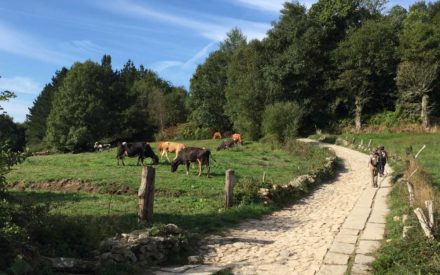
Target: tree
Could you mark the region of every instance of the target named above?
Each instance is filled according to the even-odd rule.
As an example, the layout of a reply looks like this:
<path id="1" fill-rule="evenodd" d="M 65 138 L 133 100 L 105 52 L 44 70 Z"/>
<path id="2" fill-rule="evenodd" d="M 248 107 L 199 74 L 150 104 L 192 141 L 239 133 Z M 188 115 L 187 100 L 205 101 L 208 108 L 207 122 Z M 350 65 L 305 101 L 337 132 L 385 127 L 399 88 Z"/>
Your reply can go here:
<path id="1" fill-rule="evenodd" d="M 237 49 L 231 59 L 227 72 L 228 83 L 226 89 L 226 100 L 225 111 L 229 118 L 233 123 L 233 128 L 249 139 L 254 140 L 261 137 L 260 128 L 263 113 L 265 106 L 270 99 L 267 96 L 263 73 L 263 67 L 267 62 L 264 46 L 257 40 L 253 40 L 248 44 Z"/>
<path id="2" fill-rule="evenodd" d="M 68 71 L 66 68 L 62 68 L 61 70 L 56 72 L 50 83 L 46 85 L 33 103 L 33 107 L 29 108 L 29 112 L 26 123 L 27 127 L 26 132 L 26 136 L 28 141 L 28 145 L 32 147 L 37 146 L 42 143 L 46 133 L 47 127 L 47 118 L 49 115 L 52 108 L 52 103 L 54 94 L 58 91 Z"/>
<path id="3" fill-rule="evenodd" d="M 415 101 L 419 101 L 420 110 L 417 107 L 411 110 L 406 110 L 407 113 L 420 111 L 420 119 L 424 128 L 430 127 L 430 110 L 434 104 L 439 104 L 440 99 L 436 92 L 438 88 L 437 84 L 439 77 L 438 72 L 440 53 L 440 10 L 436 4 L 426 5 L 426 2 L 418 2 L 410 7 L 410 11 L 403 23 L 403 29 L 400 38 L 399 54 L 401 59 L 396 80 L 399 91 L 401 104 L 410 105 Z"/>
<path id="4" fill-rule="evenodd" d="M 334 83 L 337 88 L 341 88 L 344 92 L 343 97 L 347 98 L 353 107 L 355 116 L 355 127 L 357 131 L 361 131 L 362 117 L 364 109 L 369 103 L 372 109 L 376 112 L 380 111 L 384 106 L 380 104 L 392 95 L 393 90 L 393 79 L 395 75 L 396 66 L 395 49 L 397 45 L 397 36 L 392 24 L 385 20 L 376 21 L 368 20 L 358 29 L 351 30 L 345 40 L 341 41 L 334 53 L 334 59 L 338 69 L 338 76 Z"/>
<path id="5" fill-rule="evenodd" d="M 227 35 L 226 39 L 222 42 L 220 44 L 219 50 L 225 52 L 228 56 L 232 56 L 235 50 L 245 45 L 246 43 L 246 36 L 242 33 L 240 29 L 236 28 L 235 28 L 228 32 Z"/>
<path id="6" fill-rule="evenodd" d="M 189 118 L 190 122 L 194 124 L 197 127 L 223 131 L 229 129 L 231 124 L 224 111 L 224 106 L 226 102 L 225 95 L 225 90 L 227 82 L 227 78 L 226 74 L 228 63 L 228 56 L 222 51 L 216 51 L 211 53 L 204 63 L 198 66 L 190 81 L 190 107 L 192 111 Z"/>
<path id="7" fill-rule="evenodd" d="M 108 115 L 111 111 L 106 103 L 110 96 L 108 84 L 105 80 L 106 78 L 106 70 L 100 65 L 91 61 L 87 61 L 83 63 L 75 63 L 68 72 L 58 92 L 54 95 L 53 106 L 47 121 L 47 133 L 46 137 L 49 144 L 59 150 L 68 151 L 87 150 L 95 140 L 99 140 L 110 133 L 109 127 L 110 123 Z"/>
<path id="8" fill-rule="evenodd" d="M 421 99 L 420 117 L 424 128 L 429 128 L 430 124 L 429 113 L 429 98 L 438 75 L 439 62 L 429 63 L 425 61 L 404 61 L 399 64 L 396 81 L 402 97 L 405 99 L 411 100 L 416 99 Z"/>

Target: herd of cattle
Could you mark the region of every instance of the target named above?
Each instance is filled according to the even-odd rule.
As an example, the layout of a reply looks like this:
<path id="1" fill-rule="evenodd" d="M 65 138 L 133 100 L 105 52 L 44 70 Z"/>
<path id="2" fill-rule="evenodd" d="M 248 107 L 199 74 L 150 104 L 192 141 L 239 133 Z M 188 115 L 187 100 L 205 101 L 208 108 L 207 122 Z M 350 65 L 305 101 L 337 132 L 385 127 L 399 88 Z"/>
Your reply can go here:
<path id="1" fill-rule="evenodd" d="M 161 161 L 164 155 L 170 163 L 171 161 L 171 171 L 175 172 L 180 164 L 185 165 L 186 173 L 189 174 L 189 168 L 191 163 L 198 163 L 199 173 L 198 175 L 201 176 L 204 165 L 207 169 L 207 176 L 209 176 L 210 168 L 209 164 L 211 152 L 209 149 L 196 147 L 187 147 L 182 143 L 163 141 L 158 143 L 158 149 L 160 153 L 160 159 Z M 118 144 L 117 153 L 117 166 L 121 160 L 123 166 L 125 165 L 124 160 L 125 157 L 138 157 L 137 165 L 143 164 L 145 158 L 152 158 L 152 164 L 155 165 L 159 163 L 159 157 L 154 152 L 150 144 L 142 142 L 123 142 Z M 230 140 L 224 141 L 217 147 L 217 150 L 228 149 L 238 144 L 242 145 L 243 143 L 241 135 L 236 133 L 232 135 Z M 106 144 L 95 143 L 94 150 L 99 152 L 111 147 Z M 169 160 L 168 153 L 175 153 L 174 161 Z M 221 134 L 217 132 L 213 134 L 213 139 L 221 138 Z"/>

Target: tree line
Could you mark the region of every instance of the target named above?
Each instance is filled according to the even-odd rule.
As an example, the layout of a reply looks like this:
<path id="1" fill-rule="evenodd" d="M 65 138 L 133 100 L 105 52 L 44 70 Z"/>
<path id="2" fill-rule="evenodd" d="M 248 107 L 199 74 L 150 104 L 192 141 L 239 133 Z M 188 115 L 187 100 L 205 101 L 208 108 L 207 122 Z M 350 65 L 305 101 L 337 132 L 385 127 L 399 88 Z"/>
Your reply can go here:
<path id="1" fill-rule="evenodd" d="M 287 137 L 310 134 L 317 128 L 337 131 L 349 125 L 359 131 L 367 124 L 420 123 L 426 128 L 437 122 L 440 115 L 439 71 L 440 53 L 440 1 L 430 3 L 416 2 L 407 10 L 397 5 L 385 11 L 386 0 L 319 0 L 308 9 L 297 2 L 286 2 L 278 18 L 263 40 L 248 40 L 238 28 L 231 30 L 224 41 L 197 68 L 190 81 L 189 93 L 183 88 L 174 86 L 143 66 L 137 68 L 129 60 L 121 70 L 113 70 L 109 54 L 104 56 L 100 64 L 90 61 L 73 64 L 72 68 L 59 70 L 36 99 L 25 122 L 27 144 L 37 148 L 52 147 L 62 151 L 78 151 L 89 148 L 93 141 L 114 142 L 124 140 L 148 140 L 166 137 L 167 129 L 176 128 L 180 138 L 207 138 L 215 131 L 227 132 L 238 131 L 247 139 L 255 140 L 264 137 L 273 137 L 281 141 Z"/>
<path id="2" fill-rule="evenodd" d="M 358 132 L 364 125 L 372 121 L 393 122 L 399 121 L 421 123 L 427 129 L 440 114 L 439 72 L 440 44 L 440 2 L 426 3 L 422 1 L 412 5 L 408 11 L 397 5 L 384 12 L 386 1 L 376 0 L 320 0 L 308 10 L 299 3 L 285 3 L 279 18 L 262 41 L 254 40 L 248 42 L 238 29 L 232 30 L 223 44 L 198 67 L 191 81 L 190 102 L 196 103 L 188 120 L 196 127 L 205 127 L 226 130 L 231 127 L 252 140 L 271 133 L 281 140 L 286 136 L 313 132 L 315 128 L 337 130 L 346 125 L 354 125 Z"/>

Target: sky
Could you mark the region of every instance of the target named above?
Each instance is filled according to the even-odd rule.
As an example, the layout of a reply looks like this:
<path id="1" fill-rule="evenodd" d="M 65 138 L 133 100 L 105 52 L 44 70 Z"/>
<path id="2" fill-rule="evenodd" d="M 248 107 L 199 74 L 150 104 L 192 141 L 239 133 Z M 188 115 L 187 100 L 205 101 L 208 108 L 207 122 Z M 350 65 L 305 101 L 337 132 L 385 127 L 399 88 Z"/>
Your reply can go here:
<path id="1" fill-rule="evenodd" d="M 202 63 L 211 52 L 216 50 L 228 31 L 235 27 L 239 27 L 248 39 L 260 39 L 264 38 L 272 23 L 278 19 L 284 0 L 119 0 L 47 0 L 43 1 L 23 0 L 1 0 L 0 8 L 0 91 L 9 90 L 16 94 L 16 98 L 0 104 L 16 123 L 25 121 L 28 110 L 45 85 L 50 82 L 56 71 L 63 67 L 70 68 L 74 62 L 82 62 L 88 59 L 99 62 L 104 54 L 111 54 L 113 69 L 120 69 L 130 58 L 136 66 L 142 65 L 157 72 L 159 76 L 177 86 L 183 86 L 188 89 L 190 79 L 198 64 Z M 415 0 L 391 0 L 387 6 L 398 4 L 406 8 Z M 299 0 L 308 8 L 315 0 Z"/>

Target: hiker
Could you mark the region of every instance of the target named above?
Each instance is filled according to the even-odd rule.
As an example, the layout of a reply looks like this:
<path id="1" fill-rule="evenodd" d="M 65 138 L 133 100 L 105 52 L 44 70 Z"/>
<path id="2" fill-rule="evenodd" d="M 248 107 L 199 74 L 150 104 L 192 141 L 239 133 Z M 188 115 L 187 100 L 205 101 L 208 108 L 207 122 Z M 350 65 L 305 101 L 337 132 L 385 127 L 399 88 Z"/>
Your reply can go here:
<path id="1" fill-rule="evenodd" d="M 379 150 L 375 148 L 370 156 L 370 158 L 368 164 L 368 166 L 370 169 L 372 180 L 372 186 L 373 188 L 378 187 L 377 182 L 378 173 L 379 161 Z"/>
<path id="2" fill-rule="evenodd" d="M 383 145 L 380 145 L 378 150 L 379 158 L 378 172 L 381 178 L 382 177 L 384 176 L 384 169 L 387 161 L 388 155 L 387 151 L 385 150 Z"/>

